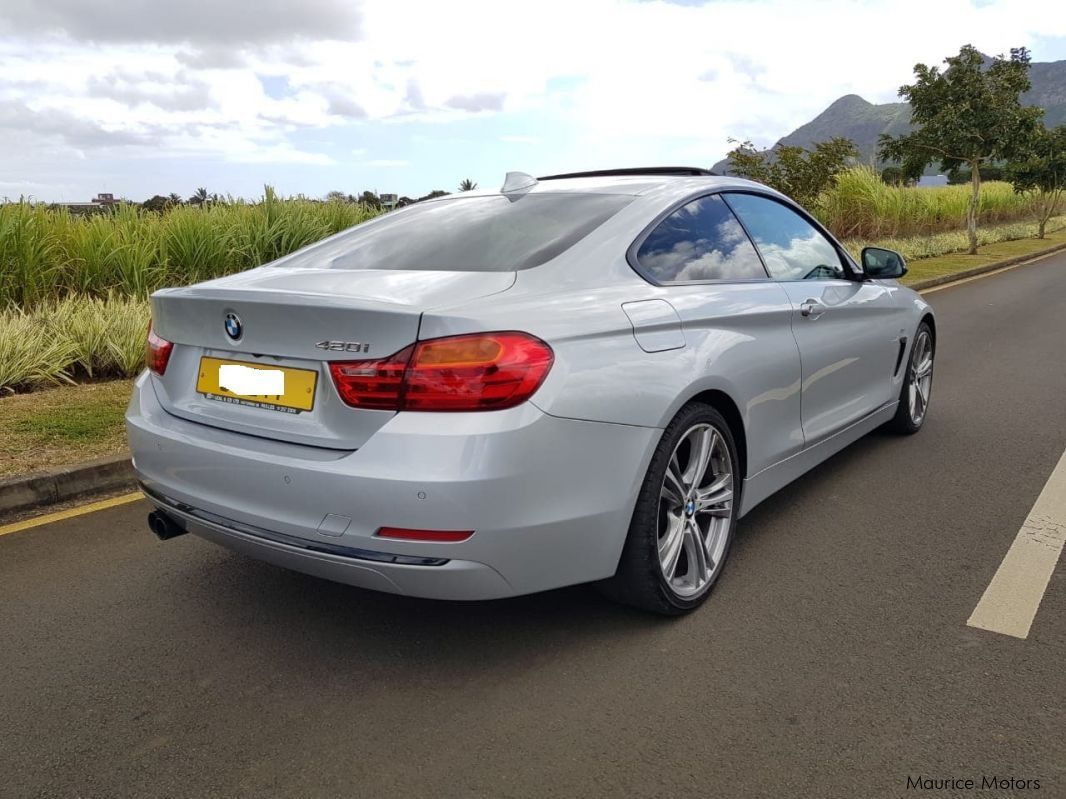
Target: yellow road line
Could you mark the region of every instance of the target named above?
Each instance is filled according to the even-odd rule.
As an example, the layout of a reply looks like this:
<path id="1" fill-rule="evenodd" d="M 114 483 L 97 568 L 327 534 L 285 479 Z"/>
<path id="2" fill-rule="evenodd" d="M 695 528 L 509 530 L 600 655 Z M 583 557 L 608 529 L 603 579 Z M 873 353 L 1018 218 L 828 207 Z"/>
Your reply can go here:
<path id="1" fill-rule="evenodd" d="M 134 502 L 143 498 L 143 493 L 135 492 L 69 509 L 32 518 L 0 527 L 0 536 L 18 532 L 47 524 Z"/>
<path id="2" fill-rule="evenodd" d="M 1042 254 L 1021 262 L 980 274 L 919 290 L 919 294 L 927 294 L 951 288 L 988 277 L 997 275 L 1038 262 L 1056 255 L 1066 254 L 1066 250 L 1057 250 Z"/>
<path id="3" fill-rule="evenodd" d="M 989 585 L 966 624 L 970 626 L 1020 638 L 1026 638 L 1066 541 L 1066 452 L 1064 452 Z"/>

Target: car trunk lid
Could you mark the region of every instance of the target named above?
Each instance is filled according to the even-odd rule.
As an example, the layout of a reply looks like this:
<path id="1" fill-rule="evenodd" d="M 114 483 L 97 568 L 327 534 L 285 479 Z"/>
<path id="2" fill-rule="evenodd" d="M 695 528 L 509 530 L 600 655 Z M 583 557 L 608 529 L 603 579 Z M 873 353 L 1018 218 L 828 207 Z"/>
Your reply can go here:
<path id="1" fill-rule="evenodd" d="M 422 311 L 508 290 L 515 281 L 514 272 L 482 272 L 262 268 L 187 288 L 162 290 L 152 296 L 153 324 L 158 335 L 175 344 L 165 375 L 153 379 L 162 406 L 177 416 L 234 431 L 305 444 L 350 450 L 358 448 L 394 414 L 390 411 L 355 409 L 344 404 L 336 393 L 328 368 L 328 361 L 382 359 L 417 341 Z M 215 389 L 220 378 L 214 372 L 222 363 L 283 372 L 290 386 L 300 385 L 311 393 L 311 408 L 284 407 L 285 397 L 239 400 Z"/>

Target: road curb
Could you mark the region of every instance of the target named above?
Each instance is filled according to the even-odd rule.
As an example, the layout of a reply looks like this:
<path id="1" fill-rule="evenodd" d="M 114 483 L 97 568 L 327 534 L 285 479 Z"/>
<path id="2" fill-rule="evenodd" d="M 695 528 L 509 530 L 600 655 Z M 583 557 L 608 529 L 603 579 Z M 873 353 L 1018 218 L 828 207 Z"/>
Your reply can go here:
<path id="1" fill-rule="evenodd" d="M 944 285 L 1035 260 L 1066 250 L 1066 243 L 1060 243 L 1046 249 L 1000 261 L 987 264 L 963 271 L 926 279 L 903 285 L 916 291 Z"/>
<path id="2" fill-rule="evenodd" d="M 0 514 L 53 504 L 67 500 L 106 491 L 135 487 L 136 479 L 128 454 L 103 458 L 88 462 L 39 472 L 24 476 L 0 479 Z"/>

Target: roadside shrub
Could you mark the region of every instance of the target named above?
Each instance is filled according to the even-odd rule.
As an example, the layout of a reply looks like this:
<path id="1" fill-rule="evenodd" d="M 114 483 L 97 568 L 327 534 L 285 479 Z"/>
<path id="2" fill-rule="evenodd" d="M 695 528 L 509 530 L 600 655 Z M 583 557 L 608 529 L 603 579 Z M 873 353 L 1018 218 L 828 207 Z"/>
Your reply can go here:
<path id="1" fill-rule="evenodd" d="M 75 216 L 64 210 L 25 202 L 0 204 L 0 308 L 13 303 L 25 308 L 69 295 L 106 297 L 113 293 L 139 297 L 164 286 L 189 284 L 261 265 L 382 213 L 366 204 L 334 200 L 323 202 L 304 199 L 282 199 L 268 186 L 260 202 L 214 202 L 197 206 L 172 207 L 160 213 L 130 205 L 121 206 L 110 212 Z"/>
<path id="2" fill-rule="evenodd" d="M 89 377 L 112 376 L 133 376 L 143 365 L 144 340 L 149 322 L 149 304 L 146 300 L 115 296 L 105 299 L 83 296 L 69 296 L 55 303 L 44 304 L 31 313 L 53 329 L 55 336 L 69 339 L 74 355 L 71 365 L 78 373 Z"/>
<path id="3" fill-rule="evenodd" d="M 105 299 L 82 296 L 71 296 L 61 300 L 40 303 L 27 312 L 12 308 L 0 313 L 0 389 L 29 389 L 52 383 L 71 382 L 84 378 L 133 377 L 143 368 L 144 344 L 151 307 L 146 299 L 115 296 Z"/>
<path id="4" fill-rule="evenodd" d="M 28 304 L 55 293 L 57 286 L 57 274 L 61 261 L 56 252 L 60 242 L 70 231 L 72 217 L 65 211 L 55 211 L 23 203 L 0 205 L 0 306 L 9 303 Z"/>
<path id="5" fill-rule="evenodd" d="M 67 370 L 74 356 L 74 347 L 68 338 L 53 336 L 47 327 L 42 327 L 38 320 L 16 311 L 0 314 L 0 389 L 13 389 L 23 387 L 32 387 L 51 383 L 72 382 Z"/>
<path id="6" fill-rule="evenodd" d="M 101 357 L 101 368 L 111 375 L 126 377 L 134 377 L 144 368 L 145 341 L 150 319 L 150 305 L 147 301 L 126 298 L 109 305 L 110 324 L 106 341 L 106 355 Z"/>
<path id="7" fill-rule="evenodd" d="M 865 239 L 924 236 L 965 229 L 970 186 L 949 186 L 920 188 L 886 184 L 872 167 L 852 167 L 837 175 L 835 186 L 821 196 L 814 213 L 839 237 Z M 991 182 L 982 186 L 980 212 L 981 225 L 985 226 L 1017 221 L 1032 215 L 1031 199 L 1016 193 L 1009 183 Z"/>
<path id="8" fill-rule="evenodd" d="M 967 251 L 969 247 L 968 237 L 964 229 L 929 236 L 893 237 L 870 239 L 848 239 L 843 242 L 854 257 L 859 258 L 862 248 L 868 246 L 886 247 L 900 252 L 908 261 Z M 1017 222 L 1004 225 L 978 228 L 979 245 L 1037 237 L 1038 222 Z M 1047 231 L 1051 232 L 1066 228 L 1066 216 L 1058 216 L 1049 221 Z"/>

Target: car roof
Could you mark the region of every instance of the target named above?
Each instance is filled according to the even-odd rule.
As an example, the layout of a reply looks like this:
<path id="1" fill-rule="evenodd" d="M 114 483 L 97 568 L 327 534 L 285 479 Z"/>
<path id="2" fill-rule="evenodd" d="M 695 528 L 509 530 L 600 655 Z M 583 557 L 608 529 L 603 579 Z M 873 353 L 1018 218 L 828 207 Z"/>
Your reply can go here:
<path id="1" fill-rule="evenodd" d="M 587 171 L 564 173 L 537 177 L 538 181 L 567 178 L 596 177 L 616 175 L 620 176 L 629 175 L 643 175 L 706 176 L 717 176 L 718 173 L 698 167 L 658 166 L 660 167 L 633 167 Z"/>
<path id="2" fill-rule="evenodd" d="M 731 176 L 663 174 L 627 174 L 613 173 L 570 177 L 566 176 L 537 180 L 534 184 L 520 189 L 520 193 L 607 193 L 633 195 L 654 195 L 668 199 L 678 198 L 705 191 L 713 191 L 727 188 L 754 189 L 774 194 L 773 190 L 759 183 Z M 464 193 L 470 195 L 496 195 L 504 193 L 498 188 L 478 190 Z"/>

